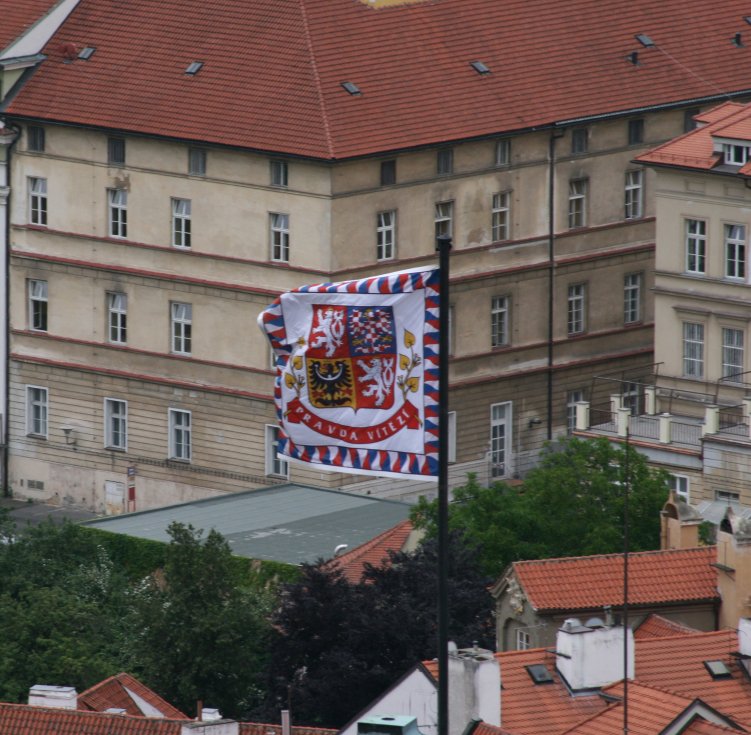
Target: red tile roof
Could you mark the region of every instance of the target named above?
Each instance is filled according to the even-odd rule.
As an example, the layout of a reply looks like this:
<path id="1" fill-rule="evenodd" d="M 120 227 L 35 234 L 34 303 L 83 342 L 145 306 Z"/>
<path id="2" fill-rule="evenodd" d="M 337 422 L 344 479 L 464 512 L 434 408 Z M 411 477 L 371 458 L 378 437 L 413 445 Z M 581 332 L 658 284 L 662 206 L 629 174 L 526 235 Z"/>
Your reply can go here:
<path id="1" fill-rule="evenodd" d="M 282 735 L 282 730 L 281 725 L 247 722 L 239 723 L 239 735 Z M 291 726 L 292 735 L 334 735 L 338 730 L 332 729 L 298 726 Z"/>
<path id="2" fill-rule="evenodd" d="M 634 637 L 636 640 L 640 639 L 681 635 L 689 635 L 701 633 L 698 630 L 666 618 L 654 613 L 650 613 L 634 630 Z"/>
<path id="3" fill-rule="evenodd" d="M 623 557 L 619 554 L 513 562 L 513 570 L 530 604 L 538 611 L 568 611 L 596 609 L 606 605 L 620 605 L 623 600 Z M 715 560 L 717 548 L 711 547 L 631 553 L 629 560 L 629 602 L 636 605 L 675 602 L 719 600 L 716 571 L 711 565 Z"/>
<path id="4" fill-rule="evenodd" d="M 19 116 L 118 129 L 328 159 L 343 158 L 528 128 L 592 115 L 616 113 L 674 101 L 688 101 L 751 88 L 748 72 L 751 48 L 729 43 L 749 9 L 745 0 L 708 4 L 702 0 L 636 0 L 604 6 L 596 0 L 579 0 L 567 4 L 541 0 L 439 0 L 377 8 L 355 0 L 186 0 L 177 2 L 83 0 L 46 47 L 47 60 L 10 105 L 10 112 Z M 62 44 L 97 47 L 89 61 L 63 62 Z M 633 36 L 647 32 L 657 46 L 643 49 Z M 355 82 L 363 94 L 351 96 L 341 87 L 343 81 Z M 469 64 L 475 59 L 486 63 L 491 73 L 480 75 Z M 184 74 L 187 66 L 198 59 L 205 66 L 194 76 Z M 626 57 L 637 50 L 638 65 Z"/>
<path id="5" fill-rule="evenodd" d="M 170 719 L 188 719 L 186 715 L 129 674 L 121 673 L 106 679 L 78 695 L 78 705 L 79 709 L 103 712 L 110 708 L 124 709 L 128 715 L 139 716 L 149 715 L 142 711 L 133 695 L 141 698 L 161 713 L 163 717 Z"/>
<path id="6" fill-rule="evenodd" d="M 0 0 L 0 53 L 31 27 L 50 10 L 53 6 L 57 4 L 58 0 Z"/>

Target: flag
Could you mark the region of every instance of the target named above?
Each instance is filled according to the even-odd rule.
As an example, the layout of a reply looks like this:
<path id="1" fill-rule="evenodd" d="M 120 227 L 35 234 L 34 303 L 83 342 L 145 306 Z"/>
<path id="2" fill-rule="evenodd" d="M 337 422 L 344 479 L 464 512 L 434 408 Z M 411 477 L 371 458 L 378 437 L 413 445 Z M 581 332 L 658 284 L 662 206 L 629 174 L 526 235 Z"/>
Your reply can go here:
<path id="1" fill-rule="evenodd" d="M 280 431 L 278 454 L 331 471 L 435 479 L 438 473 L 439 275 L 437 268 L 410 270 L 352 281 L 306 286 L 283 294 L 258 316 L 259 327 L 267 336 L 276 355 L 277 372 L 274 395 Z"/>

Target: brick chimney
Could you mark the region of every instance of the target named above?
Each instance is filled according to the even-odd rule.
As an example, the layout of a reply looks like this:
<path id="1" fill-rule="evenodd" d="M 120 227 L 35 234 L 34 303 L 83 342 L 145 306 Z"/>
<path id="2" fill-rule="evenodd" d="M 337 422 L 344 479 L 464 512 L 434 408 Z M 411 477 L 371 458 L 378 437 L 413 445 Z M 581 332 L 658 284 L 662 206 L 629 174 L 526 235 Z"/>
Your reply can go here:
<path id="1" fill-rule="evenodd" d="M 671 490 L 668 500 L 661 510 L 661 550 L 674 549 L 693 548 L 699 545 L 699 529 L 702 519 L 698 512 L 682 498 L 676 495 L 675 491 Z"/>
<path id="2" fill-rule="evenodd" d="M 461 735 L 471 720 L 481 720 L 491 725 L 500 726 L 501 706 L 501 682 L 500 667 L 492 651 L 476 647 L 457 650 L 455 647 L 449 651 L 449 735 Z"/>
<path id="3" fill-rule="evenodd" d="M 729 507 L 717 531 L 717 555 L 716 566 L 718 570 L 718 587 L 721 599 L 719 628 L 735 628 L 739 619 L 751 616 L 751 520 L 738 518 Z"/>
<path id="4" fill-rule="evenodd" d="M 48 685 L 35 685 L 30 688 L 28 702 L 29 706 L 35 706 L 65 709 L 77 709 L 77 690 L 73 687 Z"/>
<path id="5" fill-rule="evenodd" d="M 600 688 L 623 679 L 624 671 L 624 626 L 609 627 L 602 624 L 584 626 L 577 618 L 567 619 L 558 631 L 556 642 L 556 668 L 572 691 Z M 626 631 L 627 636 L 628 660 L 627 677 L 632 680 L 634 674 L 634 645 L 632 629 Z"/>

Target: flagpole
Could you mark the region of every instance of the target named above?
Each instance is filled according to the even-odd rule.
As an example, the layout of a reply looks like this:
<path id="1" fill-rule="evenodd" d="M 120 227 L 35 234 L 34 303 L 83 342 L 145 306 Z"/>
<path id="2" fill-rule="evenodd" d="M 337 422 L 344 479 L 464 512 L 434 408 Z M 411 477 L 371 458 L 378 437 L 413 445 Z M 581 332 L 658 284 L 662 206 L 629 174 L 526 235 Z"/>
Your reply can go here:
<path id="1" fill-rule="evenodd" d="M 438 735 L 449 735 L 449 715 L 448 626 L 449 621 L 448 600 L 448 424 L 449 313 L 450 304 L 449 293 L 449 255 L 452 244 L 451 235 L 437 235 L 436 245 L 439 255 L 440 286 L 439 334 L 439 426 L 438 523 L 438 723 Z"/>

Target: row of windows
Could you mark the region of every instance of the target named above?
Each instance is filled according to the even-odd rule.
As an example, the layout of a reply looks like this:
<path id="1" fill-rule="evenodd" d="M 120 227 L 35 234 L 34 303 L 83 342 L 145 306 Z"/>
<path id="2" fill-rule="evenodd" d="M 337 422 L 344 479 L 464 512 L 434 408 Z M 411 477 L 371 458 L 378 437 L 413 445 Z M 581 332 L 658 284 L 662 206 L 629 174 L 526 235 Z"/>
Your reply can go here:
<path id="1" fill-rule="evenodd" d="M 743 224 L 725 223 L 723 227 L 724 260 L 723 277 L 740 281 L 746 281 L 748 276 L 747 263 L 747 227 Z M 686 218 L 684 222 L 685 252 L 685 268 L 687 273 L 706 276 L 708 249 L 707 221 L 703 219 Z"/>
<path id="2" fill-rule="evenodd" d="M 684 322 L 682 326 L 683 360 L 683 376 L 692 379 L 703 379 L 705 374 L 705 324 L 693 322 Z M 725 327 L 721 328 L 721 341 L 720 364 L 722 378 L 741 380 L 741 375 L 744 371 L 745 356 L 744 335 L 744 329 Z"/>

